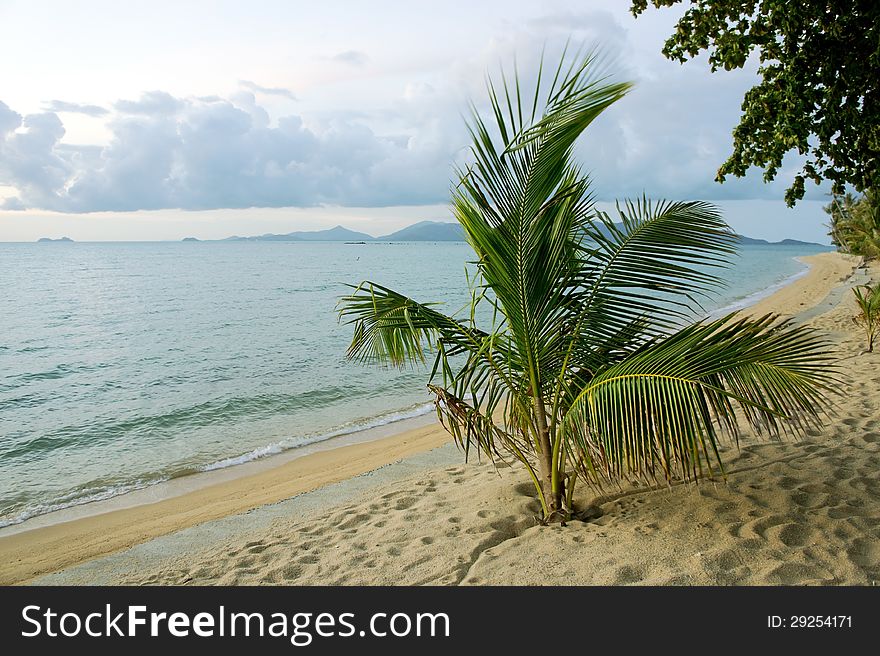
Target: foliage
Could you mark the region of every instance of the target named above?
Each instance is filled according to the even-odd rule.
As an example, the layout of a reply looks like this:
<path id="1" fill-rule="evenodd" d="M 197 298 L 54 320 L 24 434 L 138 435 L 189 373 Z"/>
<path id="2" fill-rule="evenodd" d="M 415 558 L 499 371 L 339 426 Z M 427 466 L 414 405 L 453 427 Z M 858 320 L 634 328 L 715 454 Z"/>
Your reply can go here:
<path id="1" fill-rule="evenodd" d="M 470 121 L 473 163 L 462 171 L 452 199 L 453 209 L 477 258 L 471 305 L 457 316 L 441 313 L 435 304 L 421 303 L 374 282 L 364 281 L 340 301 L 340 317 L 355 328 L 348 357 L 396 366 L 433 360 L 430 386 L 440 420 L 467 454 L 473 448 L 493 459 L 512 457 L 523 464 L 536 487 L 546 521 L 565 521 L 572 513 L 571 499 L 577 478 L 596 485 L 626 477 L 651 480 L 687 479 L 723 470 L 717 449 L 722 436 L 735 437 L 739 420 L 766 434 L 793 433 L 818 420 L 834 381 L 824 340 L 809 328 L 795 327 L 770 316 L 750 320 L 733 315 L 687 324 L 702 312 L 699 302 L 721 284 L 712 267 L 724 266 L 737 240 L 714 207 L 706 202 L 627 202 L 619 205 L 615 217 L 594 209 L 588 178 L 571 158 L 575 140 L 603 110 L 624 96 L 630 86 L 603 78 L 592 57 L 586 55 L 568 68 L 562 62 L 548 75 L 542 66 L 533 89 L 527 91 L 517 78 L 487 83 L 491 110 L 485 118 L 474 107 Z"/>
<path id="2" fill-rule="evenodd" d="M 774 180 L 786 154 L 794 150 L 807 158 L 785 196 L 790 206 L 803 197 L 805 180 L 831 180 L 833 194 L 843 194 L 847 183 L 859 190 L 880 187 L 880 51 L 880 1 L 864 0 L 692 0 L 663 49 L 665 57 L 682 62 L 706 49 L 712 70 L 742 68 L 753 51 L 759 54 L 761 82 L 745 93 L 739 125 L 734 130 L 733 152 L 717 173 L 720 182 L 728 175 L 743 176 L 751 165 L 765 169 L 764 180 Z M 649 2 L 655 7 L 671 7 L 682 0 L 632 0 L 632 13 L 637 16 L 646 10 Z"/>
<path id="3" fill-rule="evenodd" d="M 858 199 L 849 193 L 833 197 L 832 202 L 823 209 L 831 217 L 830 234 L 833 242 L 841 251 L 871 259 L 880 257 L 880 209 L 876 192 L 868 190 Z"/>
<path id="4" fill-rule="evenodd" d="M 853 318 L 854 323 L 862 327 L 867 335 L 867 352 L 873 352 L 874 342 L 878 332 L 880 332 L 880 283 L 873 287 L 866 285 L 853 288 L 855 299 L 860 313 Z"/>

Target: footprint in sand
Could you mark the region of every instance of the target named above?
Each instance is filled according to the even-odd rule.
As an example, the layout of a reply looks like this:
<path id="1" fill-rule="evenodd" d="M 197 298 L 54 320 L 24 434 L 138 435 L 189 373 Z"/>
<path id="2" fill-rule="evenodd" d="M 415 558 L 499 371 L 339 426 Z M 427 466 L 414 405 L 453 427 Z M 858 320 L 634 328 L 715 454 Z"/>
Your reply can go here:
<path id="1" fill-rule="evenodd" d="M 875 433 L 871 432 L 867 432 L 861 436 L 861 439 L 868 444 L 872 444 L 877 443 L 880 439 L 880 434 Z"/>
<path id="2" fill-rule="evenodd" d="M 853 541 L 852 545 L 847 551 L 847 555 L 851 562 L 866 571 L 869 576 L 875 577 L 880 567 L 880 547 L 875 540 L 870 540 L 866 538 L 858 538 Z"/>
<path id="3" fill-rule="evenodd" d="M 797 479 L 793 478 L 789 476 L 783 476 L 777 483 L 778 487 L 784 490 L 790 490 L 796 487 L 801 482 Z"/>
<path id="4" fill-rule="evenodd" d="M 634 584 L 644 580 L 644 569 L 641 567 L 625 565 L 616 569 L 612 585 L 621 585 Z"/>
<path id="5" fill-rule="evenodd" d="M 741 529 L 741 536 L 746 537 L 756 537 L 768 540 L 767 533 L 768 529 L 787 523 L 789 519 L 780 515 L 770 515 L 745 523 Z"/>
<path id="6" fill-rule="evenodd" d="M 409 508 L 413 506 L 417 501 L 417 497 L 409 496 L 399 499 L 395 502 L 394 507 L 397 510 L 404 510 Z"/>
<path id="7" fill-rule="evenodd" d="M 824 583 L 828 576 L 828 572 L 821 568 L 811 565 L 796 563 L 783 563 L 772 570 L 768 575 L 768 582 L 786 585 L 802 585 L 810 583 Z"/>
<path id="8" fill-rule="evenodd" d="M 281 568 L 280 573 L 281 577 L 286 580 L 290 581 L 298 579 L 302 574 L 302 567 L 297 565 L 289 564 Z"/>
<path id="9" fill-rule="evenodd" d="M 766 534 L 769 540 L 778 542 L 787 547 L 793 548 L 806 546 L 812 543 L 815 531 L 809 527 L 801 524 L 793 523 L 788 523 L 775 526 L 767 529 Z"/>

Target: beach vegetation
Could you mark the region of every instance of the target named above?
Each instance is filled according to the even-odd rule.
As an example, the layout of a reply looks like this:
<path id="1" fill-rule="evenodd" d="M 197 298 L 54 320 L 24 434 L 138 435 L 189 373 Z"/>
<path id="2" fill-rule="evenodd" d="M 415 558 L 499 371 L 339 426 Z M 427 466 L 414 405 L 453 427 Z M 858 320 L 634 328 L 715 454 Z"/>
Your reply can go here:
<path id="1" fill-rule="evenodd" d="M 843 252 L 863 257 L 869 260 L 880 258 L 880 201 L 875 190 L 868 190 L 858 197 L 850 193 L 833 197 L 831 203 L 823 208 L 830 218 L 830 235 L 834 244 Z"/>
<path id="2" fill-rule="evenodd" d="M 873 352 L 875 340 L 880 329 L 880 283 L 873 286 L 863 285 L 852 288 L 858 309 L 858 313 L 852 320 L 865 331 L 867 342 L 867 352 Z"/>
<path id="3" fill-rule="evenodd" d="M 834 194 L 843 194 L 848 185 L 860 191 L 880 186 L 880 77 L 876 73 L 880 66 L 880 3 L 875 0 L 696 0 L 631 0 L 631 12 L 638 17 L 651 6 L 661 9 L 685 4 L 661 52 L 670 60 L 682 62 L 704 56 L 712 71 L 749 68 L 756 63 L 759 82 L 745 92 L 738 124 L 733 131 L 732 154 L 720 166 L 716 179 L 722 183 L 727 175 L 743 177 L 752 166 L 763 169 L 765 182 L 776 178 L 787 155 L 798 156 L 800 167 L 784 196 L 790 207 L 805 196 L 805 182 L 830 181 Z"/>
<path id="4" fill-rule="evenodd" d="M 619 203 L 613 212 L 600 211 L 594 203 L 590 177 L 574 159 L 574 143 L 602 112 L 627 94 L 632 85 L 611 79 L 595 55 L 563 56 L 557 66 L 541 66 L 534 82 L 527 85 L 515 74 L 488 80 L 486 110 L 472 106 L 468 125 L 472 139 L 470 159 L 458 169 L 451 207 L 475 255 L 469 304 L 457 313 L 445 314 L 437 304 L 418 301 L 374 281 L 361 282 L 339 301 L 340 319 L 354 326 L 349 358 L 401 367 L 422 363 L 430 366 L 429 385 L 440 421 L 464 452 L 522 464 L 534 484 L 543 522 L 564 522 L 578 514 L 572 500 L 578 480 L 598 487 L 626 480 L 653 482 L 684 481 L 724 474 L 719 445 L 726 440 L 736 441 L 741 423 L 764 435 L 796 434 L 820 421 L 835 383 L 828 344 L 817 331 L 769 315 L 753 319 L 733 313 L 707 320 L 702 306 L 723 284 L 720 274 L 734 253 L 738 241 L 715 206 L 703 201 L 657 202 L 643 198 Z"/>

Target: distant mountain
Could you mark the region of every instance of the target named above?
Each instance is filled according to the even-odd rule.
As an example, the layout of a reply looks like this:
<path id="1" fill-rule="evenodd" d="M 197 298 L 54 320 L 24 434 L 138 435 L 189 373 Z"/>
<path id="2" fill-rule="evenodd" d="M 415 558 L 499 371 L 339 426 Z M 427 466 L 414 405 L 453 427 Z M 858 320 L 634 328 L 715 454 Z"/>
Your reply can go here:
<path id="1" fill-rule="evenodd" d="M 193 237 L 186 237 L 181 240 L 181 241 L 186 242 L 197 242 L 202 241 L 197 238 Z"/>
<path id="2" fill-rule="evenodd" d="M 767 240 L 752 238 L 742 235 L 737 235 L 739 243 L 743 245 L 758 246 L 825 246 L 825 245 L 813 242 L 808 242 L 792 239 L 786 239 L 779 241 L 771 242 Z M 608 236 L 609 230 L 601 222 L 596 224 L 598 229 L 603 235 Z M 623 229 L 623 223 L 614 223 L 615 227 L 619 229 Z"/>
<path id="3" fill-rule="evenodd" d="M 328 230 L 308 231 L 299 231 L 283 234 L 276 234 L 268 233 L 263 235 L 246 237 L 235 236 L 227 238 L 223 241 L 326 241 L 359 242 L 422 241 L 464 241 L 463 232 L 459 224 L 455 223 L 428 221 L 422 221 L 385 236 L 375 238 L 368 234 L 351 230 L 339 225 Z"/>
<path id="4" fill-rule="evenodd" d="M 364 233 L 351 230 L 339 225 L 327 230 L 311 231 L 303 231 L 288 233 L 287 236 L 306 241 L 366 241 L 374 239 L 369 235 Z"/>
<path id="5" fill-rule="evenodd" d="M 780 245 L 787 246 L 823 246 L 825 245 L 813 242 L 808 242 L 792 239 L 784 239 L 780 241 L 772 242 L 762 239 L 758 239 L 747 237 L 742 235 L 738 235 L 739 241 L 741 244 L 748 245 L 765 245 L 776 246 Z"/>
<path id="6" fill-rule="evenodd" d="M 465 242 L 463 230 L 457 222 L 421 221 L 390 234 L 375 238 L 368 234 L 351 230 L 339 225 L 331 229 L 314 231 L 299 231 L 282 234 L 274 234 L 270 233 L 258 236 L 245 237 L 233 236 L 224 241 L 261 241 L 304 242 L 323 241 L 364 243 L 371 242 Z M 792 246 L 823 246 L 820 244 L 790 239 L 775 242 L 738 235 L 739 241 L 743 245 Z M 596 226 L 601 233 L 608 235 L 609 229 L 597 222 Z M 183 241 L 199 241 L 194 238 L 187 238 Z M 621 228 L 622 224 L 617 223 L 616 227 Z"/>
<path id="7" fill-rule="evenodd" d="M 459 223 L 428 221 L 422 221 L 385 236 L 376 238 L 376 241 L 464 241 L 464 233 Z"/>
<path id="8" fill-rule="evenodd" d="M 75 241 L 68 237 L 63 237 L 58 239 L 54 239 L 46 237 L 44 237 L 37 240 L 38 243 L 53 242 L 72 242 Z"/>
<path id="9" fill-rule="evenodd" d="M 265 234 L 260 236 L 246 237 L 242 237 L 234 236 L 226 239 L 233 241 L 372 241 L 373 237 L 364 233 L 353 231 L 338 225 L 332 229 L 313 231 L 299 231 L 283 234 Z"/>

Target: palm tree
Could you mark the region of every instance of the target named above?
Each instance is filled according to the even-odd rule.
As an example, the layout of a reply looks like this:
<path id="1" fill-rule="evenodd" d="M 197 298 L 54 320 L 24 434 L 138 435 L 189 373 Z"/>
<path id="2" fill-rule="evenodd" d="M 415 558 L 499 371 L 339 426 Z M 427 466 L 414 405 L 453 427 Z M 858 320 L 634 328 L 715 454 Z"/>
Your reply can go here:
<path id="1" fill-rule="evenodd" d="M 877 334 L 880 330 L 880 283 L 872 287 L 868 285 L 864 285 L 853 288 L 854 294 L 859 312 L 853 319 L 853 322 L 863 328 L 866 334 L 867 342 L 867 352 L 871 353 L 874 349 L 874 342 Z"/>
<path id="2" fill-rule="evenodd" d="M 831 203 L 823 209 L 831 216 L 830 231 L 832 242 L 844 252 L 861 256 L 868 260 L 880 258 L 880 200 L 876 191 L 868 188 L 858 199 L 849 193 L 842 196 L 834 196 Z"/>
<path id="3" fill-rule="evenodd" d="M 825 341 L 811 329 L 793 326 L 772 316 L 749 320 L 732 315 L 688 324 L 701 312 L 699 301 L 722 283 L 710 268 L 724 265 L 737 239 L 713 206 L 703 202 L 628 202 L 618 207 L 618 222 L 593 207 L 589 178 L 572 159 L 574 142 L 600 113 L 627 93 L 631 85 L 597 76 L 594 56 L 583 56 L 566 69 L 565 55 L 549 81 L 542 64 L 530 99 L 518 79 L 487 82 L 491 112 L 487 120 L 471 106 L 472 164 L 457 171 L 461 180 L 453 192 L 452 209 L 477 257 L 471 304 L 460 316 L 442 314 L 433 303 L 420 303 L 375 282 L 362 282 L 340 301 L 340 317 L 355 327 L 348 355 L 354 359 L 401 366 L 433 359 L 429 385 L 441 422 L 467 454 L 473 447 L 493 459 L 511 456 L 524 466 L 535 486 L 545 522 L 564 521 L 572 515 L 572 494 L 578 477 L 596 485 L 623 478 L 688 480 L 723 469 L 717 448 L 721 436 L 736 437 L 740 420 L 765 433 L 795 432 L 818 420 L 834 383 Z"/>

